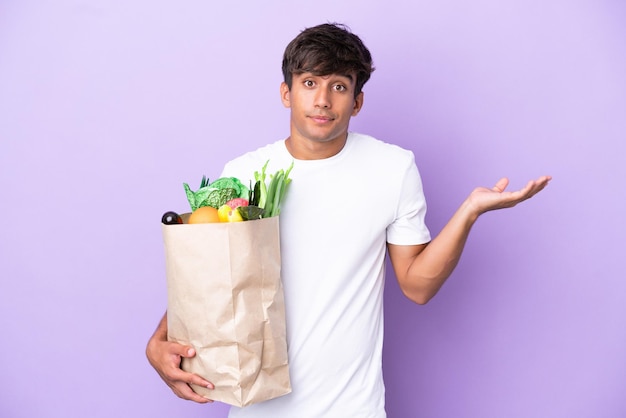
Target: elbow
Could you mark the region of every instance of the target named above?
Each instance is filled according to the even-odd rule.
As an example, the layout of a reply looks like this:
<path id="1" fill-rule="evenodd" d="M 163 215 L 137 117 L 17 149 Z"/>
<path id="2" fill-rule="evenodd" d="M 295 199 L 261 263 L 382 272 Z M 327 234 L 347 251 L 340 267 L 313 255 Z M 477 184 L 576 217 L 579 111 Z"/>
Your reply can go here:
<path id="1" fill-rule="evenodd" d="M 425 305 L 432 299 L 432 295 L 431 297 L 427 297 L 415 298 L 411 299 L 413 302 L 419 305 Z"/>
<path id="2" fill-rule="evenodd" d="M 419 305 L 425 305 L 436 295 L 449 276 L 452 270 L 446 265 L 441 266 L 437 264 L 433 267 L 425 267 L 419 264 L 413 263 L 406 269 L 396 269 L 396 279 L 404 295 L 410 300 Z"/>
<path id="3" fill-rule="evenodd" d="M 429 278 L 423 278 L 420 280 L 409 281 L 403 280 L 399 281 L 401 289 L 406 298 L 419 305 L 425 305 L 437 294 L 446 279 L 439 276 Z"/>
<path id="4" fill-rule="evenodd" d="M 402 289 L 404 296 L 413 302 L 419 305 L 425 305 L 434 297 L 435 293 L 433 292 L 421 291 Z"/>

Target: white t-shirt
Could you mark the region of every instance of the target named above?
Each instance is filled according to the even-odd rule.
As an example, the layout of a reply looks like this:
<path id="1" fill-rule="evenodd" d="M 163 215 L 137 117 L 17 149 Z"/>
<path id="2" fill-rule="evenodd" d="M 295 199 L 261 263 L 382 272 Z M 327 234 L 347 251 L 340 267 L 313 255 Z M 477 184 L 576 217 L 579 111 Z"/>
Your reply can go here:
<path id="1" fill-rule="evenodd" d="M 288 348 L 292 390 L 291 394 L 243 408 L 232 407 L 229 416 L 233 418 L 344 418 L 348 417 L 381 418 L 386 416 L 384 405 L 385 396 L 382 372 L 384 262 L 386 253 L 386 242 L 402 245 L 424 244 L 431 239 L 424 222 L 426 207 L 421 181 L 412 152 L 365 135 L 350 133 L 344 148 L 336 156 L 320 160 L 294 160 L 281 140 L 244 155 L 228 163 L 221 176 L 234 176 L 245 182 L 269 160 L 267 175 L 295 164 L 290 176 L 292 181 L 280 214 L 282 273 L 285 296 Z"/>

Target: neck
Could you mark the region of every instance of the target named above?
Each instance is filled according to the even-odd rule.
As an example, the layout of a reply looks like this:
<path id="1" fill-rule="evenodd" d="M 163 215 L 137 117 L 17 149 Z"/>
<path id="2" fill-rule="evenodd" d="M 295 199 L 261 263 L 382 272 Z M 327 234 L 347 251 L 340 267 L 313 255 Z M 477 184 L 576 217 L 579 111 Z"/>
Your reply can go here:
<path id="1" fill-rule="evenodd" d="M 301 160 L 317 160 L 329 158 L 339 153 L 344 147 L 347 141 L 347 132 L 346 134 L 332 140 L 324 142 L 318 142 L 310 140 L 295 140 L 292 136 L 288 137 L 285 141 L 286 148 L 293 158 Z"/>

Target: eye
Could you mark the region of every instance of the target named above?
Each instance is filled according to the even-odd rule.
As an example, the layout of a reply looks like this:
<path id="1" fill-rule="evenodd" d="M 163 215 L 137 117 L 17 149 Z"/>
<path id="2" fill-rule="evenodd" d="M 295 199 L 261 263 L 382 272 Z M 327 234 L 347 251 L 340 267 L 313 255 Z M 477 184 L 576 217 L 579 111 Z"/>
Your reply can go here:
<path id="1" fill-rule="evenodd" d="M 345 85 L 341 84 L 337 84 L 333 86 L 333 89 L 338 92 L 343 92 L 347 90 L 347 87 Z"/>
<path id="2" fill-rule="evenodd" d="M 306 80 L 303 82 L 304 86 L 308 87 L 312 87 L 316 84 L 311 80 Z"/>

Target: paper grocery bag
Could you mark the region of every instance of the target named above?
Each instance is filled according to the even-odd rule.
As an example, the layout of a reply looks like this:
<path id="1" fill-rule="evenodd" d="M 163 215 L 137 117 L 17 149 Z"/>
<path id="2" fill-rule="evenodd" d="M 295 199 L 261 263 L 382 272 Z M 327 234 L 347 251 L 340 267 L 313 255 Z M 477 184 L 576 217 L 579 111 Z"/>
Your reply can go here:
<path id="1" fill-rule="evenodd" d="M 196 357 L 182 360 L 181 369 L 202 376 L 215 385 L 214 390 L 192 385 L 195 392 L 210 399 L 241 407 L 287 394 L 291 391 L 288 366 L 283 288 L 280 274 L 281 266 L 278 216 L 256 220 L 228 223 L 162 225 L 164 238 L 168 299 L 167 319 L 169 340 L 195 347 Z"/>

